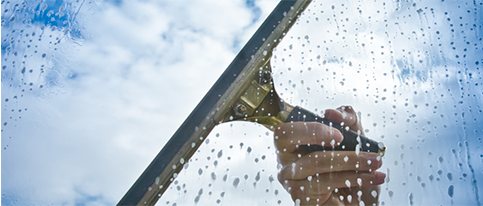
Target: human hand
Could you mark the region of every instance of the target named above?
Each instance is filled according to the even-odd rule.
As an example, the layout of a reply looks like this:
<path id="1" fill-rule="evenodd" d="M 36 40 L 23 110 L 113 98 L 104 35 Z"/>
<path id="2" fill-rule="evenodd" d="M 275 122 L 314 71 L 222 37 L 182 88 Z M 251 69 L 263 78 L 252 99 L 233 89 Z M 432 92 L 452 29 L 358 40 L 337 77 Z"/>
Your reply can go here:
<path id="1" fill-rule="evenodd" d="M 305 205 L 358 205 L 362 201 L 367 205 L 378 204 L 379 185 L 383 183 L 386 175 L 375 171 L 382 166 L 381 157 L 375 153 L 348 151 L 334 151 L 330 148 L 336 146 L 344 139 L 340 131 L 321 123 L 313 122 L 294 122 L 279 125 L 274 131 L 275 145 L 277 149 L 278 161 L 282 167 L 278 175 L 278 179 L 284 187 L 291 195 L 296 204 Z M 357 131 L 364 135 L 361 124 L 354 110 L 349 106 L 343 106 L 335 110 L 329 109 L 325 111 L 325 118 L 335 123 L 343 123 L 352 130 Z M 319 145 L 328 149 L 321 151 L 311 151 L 306 149 L 311 145 Z"/>

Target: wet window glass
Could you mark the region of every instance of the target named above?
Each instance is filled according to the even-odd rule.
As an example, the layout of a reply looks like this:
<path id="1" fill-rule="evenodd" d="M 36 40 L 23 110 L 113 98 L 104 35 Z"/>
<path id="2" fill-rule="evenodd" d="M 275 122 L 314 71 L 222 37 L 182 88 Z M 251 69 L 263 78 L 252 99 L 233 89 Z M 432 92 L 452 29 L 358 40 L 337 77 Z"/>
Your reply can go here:
<path id="1" fill-rule="evenodd" d="M 205 137 L 200 137 L 199 146 L 190 159 L 176 159 L 183 169 L 170 179 L 156 205 L 287 205 L 310 203 L 322 205 L 331 201 L 367 205 L 377 202 L 382 205 L 481 205 L 483 185 L 483 82 L 482 78 L 483 50 L 483 1 L 408 1 L 323 1 L 313 0 L 297 19 L 290 30 L 273 50 L 260 54 L 270 56 L 268 79 L 252 84 L 271 85 L 283 103 L 299 107 L 335 122 L 342 120 L 341 130 L 354 130 L 359 144 L 351 151 L 338 151 L 334 149 L 343 137 L 330 125 L 296 121 L 266 125 L 243 121 L 228 121 L 218 125 Z M 2 1 L 1 125 L 2 205 L 115 205 L 119 201 L 180 126 L 279 2 L 275 0 L 221 1 L 18 1 Z M 365 144 L 360 144 L 363 135 L 386 147 L 384 155 L 364 152 Z M 242 117 L 251 110 L 240 104 L 233 106 L 234 114 Z M 256 99 L 265 93 L 258 87 L 243 93 Z"/>

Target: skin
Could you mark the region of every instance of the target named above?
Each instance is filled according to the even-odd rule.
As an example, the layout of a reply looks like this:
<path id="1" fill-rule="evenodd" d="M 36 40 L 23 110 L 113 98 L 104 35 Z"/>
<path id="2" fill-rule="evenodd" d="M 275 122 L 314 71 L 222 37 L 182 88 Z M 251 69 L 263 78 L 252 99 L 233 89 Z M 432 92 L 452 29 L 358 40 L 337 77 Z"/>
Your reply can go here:
<path id="1" fill-rule="evenodd" d="M 278 175 L 279 181 L 290 194 L 296 205 L 360 205 L 360 201 L 364 201 L 364 205 L 378 205 L 378 199 L 380 191 L 379 185 L 383 183 L 386 176 L 384 173 L 376 171 L 382 164 L 381 157 L 377 154 L 373 153 L 349 151 L 334 151 L 330 150 L 331 145 L 336 145 L 342 141 L 343 137 L 339 130 L 317 122 L 294 122 L 292 123 L 284 123 L 275 128 L 274 135 L 274 141 L 277 149 L 278 161 L 282 168 Z M 354 131 L 359 131 L 364 135 L 362 127 L 355 111 L 349 106 L 342 106 L 335 110 L 329 109 L 325 111 L 325 117 L 334 123 L 343 123 Z M 301 145 L 319 145 L 329 148 L 324 151 L 308 151 Z"/>

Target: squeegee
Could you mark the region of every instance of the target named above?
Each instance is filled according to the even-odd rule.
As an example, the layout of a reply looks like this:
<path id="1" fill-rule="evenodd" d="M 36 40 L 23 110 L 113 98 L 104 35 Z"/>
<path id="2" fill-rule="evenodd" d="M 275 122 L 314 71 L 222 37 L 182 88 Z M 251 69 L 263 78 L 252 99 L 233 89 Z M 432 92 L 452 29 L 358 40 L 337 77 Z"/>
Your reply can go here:
<path id="1" fill-rule="evenodd" d="M 384 145 L 343 127 L 298 106 L 293 106 L 282 100 L 277 94 L 274 87 L 270 62 L 273 50 L 280 42 L 310 3 L 310 0 L 282 0 L 267 18 L 200 102 L 124 196 L 117 205 L 154 205 L 177 175 L 216 125 L 231 121 L 249 121 L 273 127 L 285 122 L 292 122 L 299 121 L 324 123 L 340 130 L 344 137 L 343 142 L 334 148 L 312 147 L 309 150 L 339 150 L 372 152 L 383 154 L 385 150 Z"/>

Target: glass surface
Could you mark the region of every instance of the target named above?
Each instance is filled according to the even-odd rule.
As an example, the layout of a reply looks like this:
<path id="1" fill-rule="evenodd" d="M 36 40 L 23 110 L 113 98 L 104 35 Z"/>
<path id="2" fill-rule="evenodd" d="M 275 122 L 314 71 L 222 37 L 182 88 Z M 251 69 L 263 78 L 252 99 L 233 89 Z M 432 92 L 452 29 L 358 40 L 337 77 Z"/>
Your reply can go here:
<path id="1" fill-rule="evenodd" d="M 381 170 L 387 174 L 386 183 L 381 186 L 381 205 L 480 205 L 483 181 L 482 156 L 482 78 L 481 63 L 483 59 L 482 45 L 482 1 L 314 1 L 279 47 L 272 62 L 275 73 L 275 85 L 284 99 L 313 111 L 319 111 L 344 105 L 352 105 L 359 113 L 367 136 L 385 143 L 387 150 Z"/>
<path id="2" fill-rule="evenodd" d="M 2 205 L 112 205 L 117 203 L 200 100 L 273 8 L 279 1 L 85 1 L 2 1 Z M 483 83 L 481 69 L 483 62 L 483 4 L 482 0 L 378 1 L 313 1 L 275 51 L 271 62 L 275 88 L 283 100 L 322 115 L 325 109 L 351 104 L 359 113 L 366 136 L 385 143 L 387 150 L 380 171 L 387 173 L 379 198 L 381 205 L 481 205 L 483 185 L 483 131 L 482 127 Z M 263 126 L 252 123 L 234 122 L 217 125 L 156 205 L 294 205 L 291 197 L 278 181 L 277 174 L 279 170 L 272 132 Z"/>

